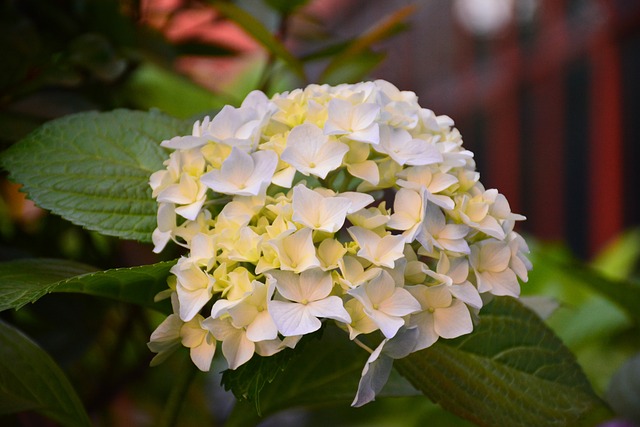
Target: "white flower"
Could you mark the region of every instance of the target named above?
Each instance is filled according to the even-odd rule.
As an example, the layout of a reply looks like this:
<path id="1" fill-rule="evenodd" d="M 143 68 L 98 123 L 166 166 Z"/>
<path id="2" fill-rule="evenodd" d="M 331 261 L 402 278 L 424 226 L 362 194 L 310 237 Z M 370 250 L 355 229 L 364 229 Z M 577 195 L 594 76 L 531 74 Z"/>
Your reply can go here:
<path id="1" fill-rule="evenodd" d="M 468 308 L 462 301 L 453 298 L 446 285 L 440 285 L 429 287 L 422 285 L 415 285 L 406 288 L 420 304 L 422 312 L 411 315 L 409 325 L 417 327 L 419 333 L 414 351 L 427 348 L 437 341 L 438 337 L 453 338 L 469 333 L 474 329 Z"/>
<path id="2" fill-rule="evenodd" d="M 396 286 L 391 276 L 387 272 L 383 270 L 374 278 L 368 282 L 348 291 L 348 293 L 357 299 L 362 303 L 364 311 L 376 324 L 387 338 L 392 338 L 396 333 L 405 323 L 403 317 L 409 314 L 420 310 L 420 305 L 416 299 L 406 290 Z"/>
<path id="3" fill-rule="evenodd" d="M 353 140 L 373 144 L 378 144 L 380 139 L 379 126 L 375 121 L 381 108 L 377 105 L 372 103 L 364 103 L 353 106 L 350 102 L 336 98 L 328 102 L 327 109 L 328 117 L 324 127 L 324 133 L 327 135 L 344 135 Z"/>
<path id="4" fill-rule="evenodd" d="M 246 330 L 243 328 L 238 328 L 233 325 L 230 317 L 226 317 L 218 319 L 210 317 L 203 321 L 203 326 L 207 328 L 218 341 L 222 341 L 222 351 L 224 356 L 227 361 L 229 368 L 233 370 L 250 360 L 255 352 L 255 343 L 247 338 Z"/>
<path id="5" fill-rule="evenodd" d="M 349 227 L 348 232 L 357 243 L 360 248 L 357 255 L 371 262 L 376 265 L 393 268 L 396 260 L 400 259 L 403 255 L 403 251 L 405 240 L 403 236 L 386 235 L 382 237 L 371 231 L 361 227 Z"/>
<path id="6" fill-rule="evenodd" d="M 216 259 L 215 255 L 217 250 L 216 245 L 216 236 L 212 234 L 197 233 L 191 240 L 191 252 L 189 258 L 193 263 L 201 267 L 204 267 L 206 271 L 211 270 Z"/>
<path id="7" fill-rule="evenodd" d="M 381 137 L 380 144 L 375 147 L 376 150 L 389 155 L 396 162 L 401 165 L 409 164 L 410 165 L 427 165 L 442 162 L 442 155 L 434 144 L 427 140 L 419 138 L 413 138 L 410 133 L 403 129 L 392 129 L 384 126 L 381 130 Z"/>
<path id="8" fill-rule="evenodd" d="M 361 378 L 359 382 L 358 390 L 351 406 L 355 407 L 359 407 L 375 399 L 376 394 L 380 392 L 387 381 L 391 371 L 394 359 L 399 359 L 405 357 L 414 350 L 416 339 L 418 332 L 416 329 L 402 329 L 391 339 L 384 339 L 369 357 L 362 372 Z"/>
<path id="9" fill-rule="evenodd" d="M 490 214 L 490 209 L 497 195 L 496 190 L 488 190 L 473 196 L 466 194 L 462 195 L 456 203 L 456 210 L 463 222 L 471 227 L 483 232 L 486 234 L 499 240 L 502 240 L 506 237 L 504 231 L 497 219 Z M 476 187 L 477 191 L 482 189 Z"/>
<path id="10" fill-rule="evenodd" d="M 349 207 L 346 214 L 352 214 L 359 211 L 363 209 L 367 206 L 375 201 L 375 200 L 371 195 L 357 192 L 346 191 L 348 192 L 341 192 L 336 195 L 340 197 L 347 198 L 351 202 Z"/>
<path id="11" fill-rule="evenodd" d="M 312 238 L 312 230 L 308 228 L 304 228 L 283 238 L 270 242 L 270 245 L 274 248 L 278 255 L 281 269 L 291 271 L 298 273 L 308 269 L 320 266 L 320 262 L 317 257 L 315 247 Z"/>
<path id="12" fill-rule="evenodd" d="M 260 151 L 249 154 L 240 149 L 234 147 L 231 152 L 228 158 L 223 162 L 220 170 L 215 169 L 205 174 L 201 178 L 201 182 L 208 187 L 219 193 L 234 195 L 249 196 L 255 196 L 264 192 L 267 186 L 271 181 L 278 162 L 278 157 L 276 153 L 270 150 Z"/>
<path id="13" fill-rule="evenodd" d="M 346 144 L 340 143 L 325 135 L 320 128 L 312 124 L 302 124 L 292 129 L 287 139 L 287 148 L 282 152 L 281 159 L 295 168 L 304 175 L 314 175 L 324 179 L 329 172 L 337 168 L 342 164 L 342 160 L 349 148 Z"/>
<path id="14" fill-rule="evenodd" d="M 181 258 L 176 265 L 173 266 L 170 271 L 176 276 L 177 280 L 176 290 L 180 304 L 179 310 L 180 318 L 184 321 L 190 321 L 211 298 L 213 289 L 214 280 L 212 276 L 206 273 L 198 266 L 186 258 Z"/>
<path id="15" fill-rule="evenodd" d="M 474 271 L 479 293 L 490 292 L 495 295 L 506 295 L 515 297 L 519 297 L 520 289 L 519 285 L 515 272 L 509 268 L 512 252 L 508 243 L 494 239 L 488 239 L 477 243 L 471 246 L 470 263 Z"/>
<path id="16" fill-rule="evenodd" d="M 358 299 L 354 298 L 347 301 L 344 305 L 345 309 L 349 314 L 352 322 L 346 325 L 349 332 L 349 338 L 352 340 L 361 334 L 367 334 L 379 329 L 377 324 L 365 313 L 363 304 Z"/>
<path id="17" fill-rule="evenodd" d="M 529 253 L 529 249 L 525 240 L 517 233 L 512 231 L 508 234 L 506 239 L 511 250 L 511 256 L 509 264 L 509 268 L 513 270 L 520 279 L 525 282 L 528 280 L 528 271 L 532 269 L 532 265 L 525 255 Z"/>
<path id="18" fill-rule="evenodd" d="M 303 271 L 300 275 L 294 273 L 274 270 L 268 274 L 274 279 L 273 285 L 286 300 L 269 300 L 269 310 L 280 332 L 285 336 L 303 335 L 318 330 L 321 325 L 319 318 L 330 318 L 345 323 L 351 323 L 350 316 L 344 308 L 341 298 L 330 295 L 333 285 L 333 281 L 330 274 L 319 269 Z"/>
<path id="19" fill-rule="evenodd" d="M 470 306 L 478 309 L 482 307 L 482 301 L 478 291 L 467 279 L 469 270 L 468 261 L 466 257 L 458 257 L 450 258 L 445 252 L 441 252 L 439 260 L 435 272 L 427 268 L 424 269 L 425 274 L 431 277 L 436 284 L 443 284 L 447 286 L 452 295 Z"/>
<path id="20" fill-rule="evenodd" d="M 205 327 L 204 318 L 200 315 L 196 315 L 193 319 L 183 324 L 180 330 L 181 341 L 182 345 L 190 349 L 190 356 L 194 364 L 202 371 L 209 371 L 213 357 L 215 353 L 216 341 L 210 330 Z"/>
<path id="21" fill-rule="evenodd" d="M 246 106 L 236 108 L 229 106 L 225 106 L 211 121 L 205 134 L 209 136 L 213 141 L 225 144 L 234 147 L 238 147 L 247 150 L 254 149 L 258 142 L 259 132 L 264 118 L 260 113 L 266 112 Z"/>
<path id="22" fill-rule="evenodd" d="M 300 223 L 312 229 L 324 231 L 331 233 L 338 231 L 343 225 L 348 211 L 351 206 L 351 202 L 348 198 L 336 196 L 332 196 L 326 197 L 314 191 L 307 188 L 303 185 L 297 185 L 293 190 L 293 213 L 292 220 Z"/>
<path id="23" fill-rule="evenodd" d="M 355 226 L 357 226 L 377 232 L 377 230 L 382 229 L 388 222 L 390 218 L 389 212 L 387 210 L 384 201 L 378 207 L 374 207 L 361 210 L 353 214 L 348 215 L 349 221 Z"/>
<path id="24" fill-rule="evenodd" d="M 171 203 L 159 203 L 157 215 L 157 226 L 152 235 L 152 241 L 154 245 L 153 252 L 157 253 L 161 252 L 172 237 L 173 232 L 177 227 L 176 221 L 175 204 Z"/>
<path id="25" fill-rule="evenodd" d="M 253 281 L 252 284 L 253 289 L 245 294 L 243 298 L 235 302 L 225 310 L 231 317 L 233 325 L 238 328 L 244 327 L 246 330 L 246 337 L 250 340 L 256 342 L 276 339 L 278 334 L 277 328 L 267 308 L 267 304 L 270 297 L 267 285 L 258 281 Z M 212 317 L 215 311 L 212 308 Z"/>
<path id="26" fill-rule="evenodd" d="M 450 210 L 454 209 L 455 205 L 451 197 L 445 195 L 435 194 L 445 190 L 458 182 L 457 178 L 451 174 L 433 171 L 431 166 L 414 166 L 405 169 L 398 173 L 398 177 L 397 184 L 402 187 L 416 190 L 417 191 L 427 189 L 426 198 L 442 208 Z"/>
<path id="27" fill-rule="evenodd" d="M 416 238 L 422 245 L 427 252 L 432 252 L 434 247 L 464 254 L 468 254 L 470 251 L 469 246 L 465 238 L 469 232 L 469 228 L 465 225 L 461 224 L 446 223 L 446 219 L 444 214 L 441 209 L 433 204 L 427 203 L 423 221 L 420 228 L 416 234 Z"/>
<path id="28" fill-rule="evenodd" d="M 206 134 L 206 129 L 208 129 L 210 122 L 210 117 L 206 116 L 201 123 L 199 120 L 194 123 L 192 130 L 192 135 L 184 136 L 177 136 L 168 140 L 163 141 L 160 145 L 163 147 L 178 150 L 186 150 L 194 148 L 198 148 L 209 143 L 209 138 Z"/>
<path id="29" fill-rule="evenodd" d="M 361 262 L 357 258 L 350 256 L 344 256 L 339 264 L 342 275 L 339 282 L 347 289 L 354 288 L 376 277 L 380 272 L 380 268 L 372 268 L 365 270 Z"/>
<path id="30" fill-rule="evenodd" d="M 348 141 L 349 150 L 342 161 L 347 167 L 348 172 L 355 177 L 363 179 L 372 185 L 377 185 L 380 179 L 380 172 L 375 161 L 368 159 L 370 154 L 370 145 L 364 142 L 352 141 Z"/>
<path id="31" fill-rule="evenodd" d="M 387 226 L 393 229 L 402 230 L 407 243 L 411 243 L 418 232 L 424 218 L 425 212 L 425 206 L 427 202 L 425 195 L 427 194 L 425 190 L 418 192 L 408 189 L 401 188 L 396 194 L 394 201 L 394 212 L 391 216 Z"/>
<path id="32" fill-rule="evenodd" d="M 321 264 L 321 268 L 326 271 L 338 268 L 340 262 L 343 258 L 347 251 L 345 247 L 338 240 L 331 238 L 327 238 L 322 241 L 318 247 L 317 256 Z"/>
<path id="33" fill-rule="evenodd" d="M 175 209 L 176 213 L 189 220 L 194 220 L 205 202 L 206 188 L 196 177 L 186 173 L 181 173 L 179 182 L 168 186 L 158 193 L 157 201 L 161 203 L 170 203 L 182 206 Z"/>
<path id="34" fill-rule="evenodd" d="M 155 366 L 161 363 L 165 360 L 181 345 L 180 330 L 184 323 L 177 314 L 171 314 L 162 322 L 158 326 L 150 336 L 150 340 L 147 345 L 152 352 L 157 353 L 151 361 L 149 365 Z"/>
<path id="35" fill-rule="evenodd" d="M 512 213 L 506 198 L 495 189 L 484 189 L 471 152 L 463 148 L 463 140 L 452 119 L 420 106 L 416 94 L 381 80 L 334 86 L 316 84 L 268 97 L 258 90 L 247 95 L 240 108 L 225 107 L 215 117 L 194 123 L 192 134 L 163 141 L 162 146 L 173 150 L 162 169 L 152 174 L 148 182 L 158 203 L 157 226 L 151 237 L 157 253 L 171 240 L 189 251 L 172 269 L 168 288 L 156 297 L 172 296 L 173 312 L 154 332 L 148 347 L 157 353 L 152 362 L 157 364 L 182 342 L 199 368 L 209 370 L 217 340 L 230 369 L 236 369 L 257 354 L 265 357 L 295 346 L 302 336 L 318 330 L 325 318 L 333 320 L 352 340 L 379 330 L 384 338 L 365 365 L 353 406 L 371 401 L 386 382 L 393 360 L 433 344 L 439 337 L 452 338 L 472 331 L 472 315 L 482 307 L 481 293 L 518 296 L 520 279 L 526 281 L 531 264 L 527 258 L 528 247 L 513 225 L 525 217 Z M 209 319 L 199 314 L 215 298 Z"/>

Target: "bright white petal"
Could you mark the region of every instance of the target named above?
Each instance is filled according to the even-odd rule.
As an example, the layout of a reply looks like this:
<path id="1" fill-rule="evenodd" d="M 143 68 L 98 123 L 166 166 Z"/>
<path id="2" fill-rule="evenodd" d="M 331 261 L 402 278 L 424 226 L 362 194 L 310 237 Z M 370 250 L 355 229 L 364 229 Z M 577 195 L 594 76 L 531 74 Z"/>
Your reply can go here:
<path id="1" fill-rule="evenodd" d="M 448 339 L 457 337 L 469 333 L 473 330 L 473 325 L 469 311 L 466 305 L 461 300 L 453 300 L 451 307 L 436 309 L 433 314 L 434 320 L 434 328 L 436 333 L 440 336 Z"/>
<path id="2" fill-rule="evenodd" d="M 216 341 L 212 340 L 208 341 L 206 339 L 198 346 L 190 348 L 190 355 L 191 359 L 198 369 L 205 372 L 209 371 L 211 364 L 215 351 L 216 345 Z"/>
<path id="3" fill-rule="evenodd" d="M 439 336 L 435 331 L 433 314 L 428 311 L 425 311 L 417 314 L 411 315 L 410 324 L 417 327 L 419 334 L 416 340 L 416 345 L 413 351 L 417 351 L 429 347 L 438 340 Z"/>
<path id="4" fill-rule="evenodd" d="M 300 302 L 306 297 L 301 293 L 300 282 L 300 277 L 299 275 L 289 271 L 275 270 L 269 273 L 276 280 L 275 285 L 282 296 L 291 301 Z"/>
<path id="5" fill-rule="evenodd" d="M 284 188 L 290 188 L 292 184 L 296 171 L 294 167 L 289 166 L 275 173 L 272 178 L 272 181 L 274 184 Z"/>
<path id="6" fill-rule="evenodd" d="M 380 108 L 377 104 L 371 103 L 365 103 L 356 106 L 353 110 L 351 125 L 353 130 L 364 130 L 369 128 L 373 125 L 375 120 L 379 114 Z M 378 141 L 371 143 L 377 144 Z"/>
<path id="7" fill-rule="evenodd" d="M 380 175 L 378 167 L 375 161 L 367 160 L 361 163 L 349 164 L 346 166 L 350 174 L 356 177 L 364 180 L 375 186 L 379 183 L 380 179 Z"/>
<path id="8" fill-rule="evenodd" d="M 351 203 L 348 209 L 347 213 L 350 214 L 358 211 L 364 208 L 376 200 L 370 195 L 365 193 L 355 192 L 344 192 L 337 195 L 342 198 L 347 198 Z"/>
<path id="9" fill-rule="evenodd" d="M 307 270 L 301 273 L 299 283 L 301 299 L 308 301 L 316 301 L 327 297 L 331 291 L 333 286 L 333 281 L 330 273 L 317 268 Z M 303 302 L 301 300 L 297 302 Z"/>
<path id="10" fill-rule="evenodd" d="M 211 298 L 211 292 L 209 288 L 204 288 L 194 291 L 190 291 L 179 285 L 178 285 L 176 289 L 180 303 L 180 318 L 184 321 L 189 321 L 198 313 Z"/>
<path id="11" fill-rule="evenodd" d="M 394 337 L 399 329 L 405 324 L 405 321 L 401 318 L 393 316 L 390 316 L 382 312 L 377 310 L 367 311 L 365 306 L 365 311 L 372 319 L 378 326 L 385 337 L 389 339 Z"/>
<path id="12" fill-rule="evenodd" d="M 310 314 L 316 317 L 329 318 L 342 322 L 346 324 L 350 324 L 351 320 L 350 316 L 343 306 L 342 299 L 336 296 L 331 296 L 327 298 L 309 303 L 308 306 Z"/>
<path id="13" fill-rule="evenodd" d="M 393 296 L 381 302 L 379 306 L 379 310 L 387 314 L 400 317 L 415 312 L 420 311 L 421 307 L 419 302 L 406 290 L 402 288 L 396 288 L 393 294 Z"/>
<path id="14" fill-rule="evenodd" d="M 470 306 L 478 309 L 482 307 L 483 303 L 478 291 L 470 282 L 465 282 L 459 285 L 453 285 L 449 288 L 452 295 Z"/>
<path id="15" fill-rule="evenodd" d="M 321 326 L 321 322 L 309 312 L 306 305 L 302 304 L 278 301 L 269 301 L 269 311 L 278 329 L 282 335 L 287 336 L 303 335 L 318 330 Z"/>
<path id="16" fill-rule="evenodd" d="M 396 289 L 395 283 L 389 273 L 383 270 L 379 275 L 361 287 L 366 292 L 366 296 L 371 302 L 372 306 L 378 306 L 384 303 L 384 301 L 392 297 Z"/>
<path id="17" fill-rule="evenodd" d="M 229 369 L 233 370 L 250 360 L 254 354 L 255 348 L 255 344 L 247 338 L 245 333 L 239 330 L 238 332 L 227 337 L 222 344 L 222 351 L 229 366 Z"/>
<path id="18" fill-rule="evenodd" d="M 488 282 L 491 284 L 491 288 L 490 292 L 494 295 L 518 297 L 520 293 L 520 287 L 515 273 L 511 269 L 507 269 L 501 273 L 485 272 L 481 273 L 483 280 Z"/>
<path id="19" fill-rule="evenodd" d="M 494 242 L 490 242 L 481 248 L 481 265 L 483 270 L 498 272 L 505 270 L 508 266 L 511 255 L 511 251 L 507 244 L 495 241 Z"/>
<path id="20" fill-rule="evenodd" d="M 277 328 L 269 312 L 266 310 L 259 313 L 254 320 L 246 329 L 246 334 L 248 339 L 255 342 L 267 340 L 272 340 L 277 338 L 278 332 Z"/>

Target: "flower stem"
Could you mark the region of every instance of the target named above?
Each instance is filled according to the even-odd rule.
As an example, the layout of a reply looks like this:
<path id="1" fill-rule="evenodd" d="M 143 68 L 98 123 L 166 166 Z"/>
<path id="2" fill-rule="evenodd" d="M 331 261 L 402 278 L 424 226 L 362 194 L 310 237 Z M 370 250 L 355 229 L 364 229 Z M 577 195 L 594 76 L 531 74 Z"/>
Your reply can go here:
<path id="1" fill-rule="evenodd" d="M 364 349 L 369 353 L 373 353 L 373 350 L 365 344 L 356 338 L 354 338 L 353 341 L 359 346 Z"/>
<path id="2" fill-rule="evenodd" d="M 162 427 L 172 427 L 177 425 L 178 417 L 189 388 L 195 376 L 197 369 L 188 356 L 186 356 L 182 364 L 182 368 L 176 377 L 176 379 L 168 398 L 164 409 L 162 415 L 159 426 Z"/>

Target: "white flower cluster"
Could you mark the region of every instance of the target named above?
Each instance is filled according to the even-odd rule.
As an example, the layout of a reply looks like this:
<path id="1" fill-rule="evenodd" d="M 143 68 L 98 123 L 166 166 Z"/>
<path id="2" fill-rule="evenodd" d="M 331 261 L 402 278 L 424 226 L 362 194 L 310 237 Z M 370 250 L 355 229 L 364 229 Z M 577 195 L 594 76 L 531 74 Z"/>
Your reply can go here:
<path id="1" fill-rule="evenodd" d="M 333 320 L 360 345 L 359 334 L 371 334 L 371 340 L 379 344 L 366 364 L 354 405 L 359 406 L 373 399 L 386 378 L 392 360 L 431 346 L 439 337 L 453 338 L 473 331 L 472 313 L 482 308 L 481 294 L 519 296 L 518 278 L 526 282 L 529 265 L 526 242 L 513 230 L 514 222 L 525 218 L 511 212 L 506 198 L 494 189 L 484 190 L 471 153 L 463 148 L 461 136 L 450 118 L 420 107 L 414 92 L 401 91 L 384 80 L 348 85 L 314 85 L 268 98 L 260 91 L 251 92 L 239 108 L 225 107 L 213 118 L 194 123 L 192 135 L 171 138 L 160 145 L 173 150 L 163 169 L 151 175 L 150 183 L 158 203 L 158 225 L 152 236 L 158 252 L 171 240 L 190 250 L 171 270 L 170 288 L 160 296 L 171 296 L 175 311 L 153 332 L 149 345 L 158 363 L 180 344 L 189 348 L 193 362 L 203 371 L 209 370 L 218 340 L 230 370 L 239 367 L 257 354 L 267 357 L 287 347 L 293 348 L 302 336 L 318 330 L 325 319 Z"/>

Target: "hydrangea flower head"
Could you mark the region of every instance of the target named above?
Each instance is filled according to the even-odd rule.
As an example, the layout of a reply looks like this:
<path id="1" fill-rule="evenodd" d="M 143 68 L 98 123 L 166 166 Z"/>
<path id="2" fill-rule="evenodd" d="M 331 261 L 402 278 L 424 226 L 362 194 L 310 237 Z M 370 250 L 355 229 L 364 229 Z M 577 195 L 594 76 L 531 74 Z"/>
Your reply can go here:
<path id="1" fill-rule="evenodd" d="M 382 80 L 340 86 L 316 85 L 267 97 L 260 91 L 251 92 L 239 108 L 227 106 L 214 117 L 195 122 L 192 134 L 172 138 L 160 144 L 170 151 L 163 170 L 155 172 L 149 181 L 158 204 L 158 225 L 152 236 L 157 253 L 171 240 L 188 251 L 172 269 L 171 286 L 161 294 L 172 298 L 174 311 L 152 335 L 149 345 L 158 363 L 180 344 L 189 348 L 196 367 L 208 371 L 218 341 L 230 369 L 236 369 L 256 355 L 268 356 L 296 345 L 300 338 L 321 328 L 324 323 L 335 323 L 345 331 L 345 339 L 357 341 L 364 335 L 377 344 L 364 369 L 354 405 L 359 406 L 373 399 L 388 376 L 392 360 L 430 346 L 440 338 L 450 339 L 473 331 L 473 316 L 482 306 L 482 294 L 517 296 L 531 266 L 526 243 L 512 228 L 523 216 L 512 213 L 506 198 L 494 189 L 483 188 L 471 152 L 463 148 L 461 136 L 451 119 L 419 106 L 417 96 Z"/>

